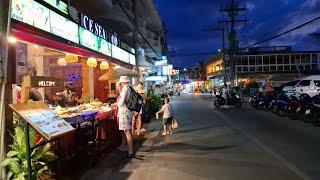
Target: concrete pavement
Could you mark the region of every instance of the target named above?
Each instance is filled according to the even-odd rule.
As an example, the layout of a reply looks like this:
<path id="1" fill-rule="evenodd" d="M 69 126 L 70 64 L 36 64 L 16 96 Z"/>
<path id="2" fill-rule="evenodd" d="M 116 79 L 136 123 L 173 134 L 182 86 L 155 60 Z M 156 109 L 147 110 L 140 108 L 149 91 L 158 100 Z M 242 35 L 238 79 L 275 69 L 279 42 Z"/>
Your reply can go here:
<path id="1" fill-rule="evenodd" d="M 259 180 L 308 179 L 317 179 L 319 174 L 318 151 L 320 147 L 316 143 L 311 146 L 310 142 L 320 136 L 318 129 L 306 124 L 295 121 L 282 120 L 270 113 L 257 111 L 247 107 L 239 109 L 231 107 L 214 108 L 208 96 L 185 95 L 173 99 L 172 101 L 180 127 L 171 136 L 162 136 L 160 131 L 161 127 L 160 120 L 153 121 L 150 125 L 149 132 L 145 138 L 139 141 L 140 145 L 136 146 L 137 150 L 136 158 L 130 160 L 124 159 L 122 153 L 115 151 L 101 158 L 97 165 L 83 174 L 81 179 L 128 179 L 133 180 L 192 179 L 207 179 L 218 180 L 241 179 L 246 180 L 255 179 Z M 289 135 L 297 140 L 297 142 L 289 137 Z M 304 151 L 311 154 L 302 154 Z M 309 158 L 318 158 L 313 160 Z"/>

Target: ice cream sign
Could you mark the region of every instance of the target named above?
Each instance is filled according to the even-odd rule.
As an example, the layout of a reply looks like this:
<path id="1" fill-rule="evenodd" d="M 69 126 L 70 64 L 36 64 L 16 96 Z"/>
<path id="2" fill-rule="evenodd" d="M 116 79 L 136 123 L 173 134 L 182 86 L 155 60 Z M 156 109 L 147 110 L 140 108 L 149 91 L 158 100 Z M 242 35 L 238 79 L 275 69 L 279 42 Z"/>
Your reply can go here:
<path id="1" fill-rule="evenodd" d="M 81 26 L 93 33 L 102 38 L 105 39 L 107 38 L 107 31 L 101 26 L 96 22 L 88 17 L 88 16 L 82 13 L 80 14 L 81 18 Z"/>

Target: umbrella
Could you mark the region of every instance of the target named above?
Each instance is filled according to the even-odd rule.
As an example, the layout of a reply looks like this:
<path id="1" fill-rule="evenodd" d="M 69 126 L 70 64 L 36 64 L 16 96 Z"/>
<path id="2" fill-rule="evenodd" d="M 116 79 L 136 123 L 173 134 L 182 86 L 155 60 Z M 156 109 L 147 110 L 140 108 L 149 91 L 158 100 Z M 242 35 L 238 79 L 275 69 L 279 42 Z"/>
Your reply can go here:
<path id="1" fill-rule="evenodd" d="M 123 68 L 124 67 L 120 67 L 118 68 L 110 68 L 108 72 L 104 74 L 100 77 L 99 78 L 100 81 L 106 81 L 110 79 L 117 79 L 121 76 L 136 76 L 139 74 L 129 69 Z"/>

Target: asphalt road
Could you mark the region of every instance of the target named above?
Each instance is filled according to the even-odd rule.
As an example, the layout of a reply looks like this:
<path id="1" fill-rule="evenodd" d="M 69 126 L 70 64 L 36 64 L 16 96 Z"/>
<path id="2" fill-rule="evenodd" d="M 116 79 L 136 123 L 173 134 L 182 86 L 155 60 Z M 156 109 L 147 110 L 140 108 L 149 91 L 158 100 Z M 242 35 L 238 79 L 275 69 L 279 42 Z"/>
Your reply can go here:
<path id="1" fill-rule="evenodd" d="M 320 179 L 320 128 L 301 122 L 279 117 L 269 112 L 260 111 L 253 109 L 246 103 L 243 108 L 228 107 L 214 108 L 209 96 L 195 95 L 185 95 L 171 100 L 176 113 L 176 118 L 179 122 L 180 127 L 171 136 L 162 136 L 160 120 L 155 121 L 150 124 L 150 132 L 146 137 L 141 145 L 137 146 L 137 157 L 129 161 L 122 159 L 116 151 L 102 158 L 99 164 L 84 174 L 81 179 L 116 179 L 149 180 L 175 179 L 180 180 L 190 179 L 231 180 L 235 179 L 248 180 L 275 180 Z"/>

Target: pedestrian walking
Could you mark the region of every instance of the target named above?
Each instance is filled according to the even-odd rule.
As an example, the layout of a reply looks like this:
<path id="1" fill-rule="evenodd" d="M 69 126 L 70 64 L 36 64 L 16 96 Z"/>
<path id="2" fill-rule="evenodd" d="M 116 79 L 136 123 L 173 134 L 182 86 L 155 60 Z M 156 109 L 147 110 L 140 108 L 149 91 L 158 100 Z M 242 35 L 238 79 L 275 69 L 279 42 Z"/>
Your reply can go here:
<path id="1" fill-rule="evenodd" d="M 162 134 L 163 135 L 173 134 L 172 133 L 172 128 L 173 112 L 173 108 L 171 104 L 169 103 L 169 99 L 167 96 L 164 100 L 164 104 L 160 110 L 156 113 L 157 118 L 158 118 L 160 113 L 163 113 L 163 126 L 164 130 Z"/>
<path id="2" fill-rule="evenodd" d="M 128 98 L 131 92 L 129 83 L 130 81 L 128 77 L 126 76 L 121 76 L 119 82 L 121 87 L 121 91 L 119 101 L 117 102 L 118 110 L 119 130 L 125 131 L 124 132 L 125 136 L 128 147 L 128 153 L 127 157 L 131 159 L 134 155 L 133 148 L 132 127 L 132 122 L 134 114 L 134 112 L 127 107 L 126 102 L 127 96 Z"/>
<path id="3" fill-rule="evenodd" d="M 142 127 L 143 123 L 142 120 L 145 110 L 147 98 L 145 88 L 144 90 L 143 85 L 141 81 L 136 88 L 137 93 L 140 94 L 143 99 L 143 106 L 140 111 L 140 112 L 135 115 L 134 119 L 135 123 L 134 122 L 136 129 L 136 133 L 139 137 L 140 133 L 141 133 L 145 131 L 144 127 L 143 129 Z"/>

